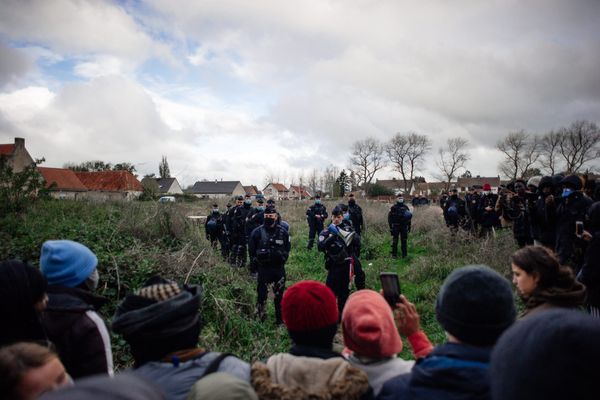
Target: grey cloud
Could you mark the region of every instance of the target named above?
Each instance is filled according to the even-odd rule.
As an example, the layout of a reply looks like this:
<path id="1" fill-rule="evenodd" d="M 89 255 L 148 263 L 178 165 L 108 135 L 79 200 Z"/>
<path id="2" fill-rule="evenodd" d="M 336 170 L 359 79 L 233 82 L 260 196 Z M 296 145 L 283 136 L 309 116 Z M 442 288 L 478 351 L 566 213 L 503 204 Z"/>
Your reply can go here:
<path id="1" fill-rule="evenodd" d="M 1 87 L 7 84 L 15 82 L 33 68 L 33 62 L 26 54 L 17 49 L 7 46 L 4 42 L 0 41 L 0 87 Z"/>

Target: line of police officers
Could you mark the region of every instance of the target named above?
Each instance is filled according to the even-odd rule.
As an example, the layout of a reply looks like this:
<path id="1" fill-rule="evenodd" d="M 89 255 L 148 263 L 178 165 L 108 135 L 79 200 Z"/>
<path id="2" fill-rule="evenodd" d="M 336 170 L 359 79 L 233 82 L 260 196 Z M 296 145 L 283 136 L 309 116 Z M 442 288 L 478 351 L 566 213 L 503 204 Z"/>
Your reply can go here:
<path id="1" fill-rule="evenodd" d="M 285 288 L 286 275 L 284 266 L 289 256 L 290 248 L 289 225 L 281 219 L 273 200 L 268 200 L 265 209 L 263 197 L 257 196 L 257 206 L 253 208 L 250 196 L 236 198 L 235 206 L 227 205 L 227 211 L 221 214 L 216 203 L 205 223 L 206 237 L 215 249 L 220 242 L 223 257 L 236 267 L 245 267 L 248 253 L 250 260 L 250 273 L 257 278 L 257 295 L 256 315 L 260 320 L 264 320 L 268 289 L 270 285 L 274 294 L 276 323 L 281 324 L 281 302 Z M 361 235 L 365 227 L 362 209 L 356 202 L 354 195 L 349 194 L 348 204 L 338 204 L 332 211 L 331 223 L 325 228 L 324 224 L 329 215 L 319 196 L 315 196 L 315 201 L 306 211 L 309 233 L 307 248 L 312 249 L 318 233 L 318 250 L 324 253 L 326 268 L 328 272 L 326 283 L 337 296 L 340 316 L 349 294 L 352 281 L 359 290 L 365 288 L 365 274 L 360 261 Z M 388 222 L 393 239 L 392 256 L 397 257 L 398 236 L 401 238 L 402 257 L 406 257 L 407 249 L 406 243 L 412 215 L 400 194 L 396 204 L 392 206 L 388 214 Z"/>

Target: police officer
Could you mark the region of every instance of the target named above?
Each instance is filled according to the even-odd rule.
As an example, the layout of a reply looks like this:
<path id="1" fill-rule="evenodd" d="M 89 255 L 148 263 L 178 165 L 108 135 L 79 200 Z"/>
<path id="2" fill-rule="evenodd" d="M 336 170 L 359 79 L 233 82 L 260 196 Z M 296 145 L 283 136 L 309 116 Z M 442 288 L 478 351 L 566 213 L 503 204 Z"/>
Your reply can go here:
<path id="1" fill-rule="evenodd" d="M 342 207 L 336 206 L 332 211 L 332 223 L 324 230 L 319 234 L 318 250 L 325 253 L 325 266 L 328 271 L 326 281 L 326 285 L 333 291 L 337 298 L 340 317 L 349 294 L 350 281 L 350 277 L 354 274 L 355 260 L 352 254 L 352 242 L 348 247 L 343 237 L 354 233 L 350 230 L 346 230 L 342 228 L 344 219 Z M 346 224 L 345 229 L 351 229 L 350 224 Z M 357 282 L 357 289 L 359 284 Z"/>
<path id="2" fill-rule="evenodd" d="M 397 196 L 396 204 L 391 207 L 388 216 L 388 223 L 392 237 L 392 257 L 397 259 L 398 243 L 398 238 L 400 235 L 402 258 L 407 257 L 407 238 L 410 231 L 412 215 L 407 205 L 405 204 L 403 195 L 400 192 Z"/>
<path id="3" fill-rule="evenodd" d="M 350 192 L 348 202 L 348 209 L 351 222 L 352 220 L 353 227 L 355 231 L 360 236 L 364 227 L 364 221 L 363 216 L 362 209 L 356 202 L 354 194 Z"/>
<path id="4" fill-rule="evenodd" d="M 251 259 L 251 263 L 256 265 L 258 273 L 257 282 L 257 300 L 256 315 L 263 322 L 266 317 L 266 303 L 268 292 L 268 285 L 272 285 L 274 296 L 276 323 L 282 324 L 281 309 L 281 302 L 285 288 L 286 275 L 284 266 L 288 258 L 290 250 L 290 245 L 289 236 L 286 230 L 277 222 L 278 216 L 275 206 L 266 206 L 264 213 L 264 221 L 262 225 L 254 230 L 249 239 L 249 252 Z"/>
<path id="5" fill-rule="evenodd" d="M 247 243 L 246 228 L 245 224 L 247 215 L 251 210 L 252 201 L 249 195 L 246 195 L 246 197 L 238 196 L 236 206 L 232 212 L 230 223 L 231 229 L 230 227 L 232 245 L 230 257 L 231 266 L 244 267 L 246 263 L 247 253 Z"/>
<path id="6" fill-rule="evenodd" d="M 360 261 L 361 241 L 361 236 L 354 228 L 354 224 L 352 220 L 348 205 L 342 203 L 337 206 L 342 210 L 343 219 L 339 225 L 340 229 L 347 232 L 355 232 L 353 239 L 347 247 L 350 254 L 353 258 L 354 266 L 353 268 L 355 277 L 355 284 L 357 289 L 360 290 L 365 288 L 366 277 Z"/>
<path id="7" fill-rule="evenodd" d="M 212 205 L 212 212 L 207 217 L 205 224 L 205 231 L 206 239 L 210 241 L 212 247 L 216 250 L 217 240 L 221 245 L 221 251 L 224 255 L 223 228 L 223 218 L 216 203 Z"/>
<path id="8" fill-rule="evenodd" d="M 444 217 L 447 225 L 451 230 L 453 232 L 457 232 L 459 225 L 463 225 L 466 218 L 466 210 L 465 201 L 458 196 L 458 190 L 454 188 L 450 190 L 450 195 L 444 204 Z"/>
<path id="9" fill-rule="evenodd" d="M 315 195 L 315 203 L 307 209 L 306 214 L 309 227 L 309 237 L 307 247 L 308 250 L 311 250 L 314 244 L 314 240 L 317 233 L 323 230 L 324 222 L 328 215 L 326 208 L 321 202 L 320 195 Z"/>
<path id="10" fill-rule="evenodd" d="M 483 193 L 479 201 L 478 210 L 477 208 L 478 222 L 481 228 L 480 229 L 479 236 L 483 238 L 488 238 L 494 234 L 494 228 L 498 223 L 498 217 L 495 208 L 498 198 L 498 196 L 491 191 L 491 186 L 488 182 L 483 185 Z"/>
<path id="11" fill-rule="evenodd" d="M 225 260 L 227 260 L 229 256 L 231 248 L 231 240 L 228 222 L 231 217 L 232 206 L 229 201 L 226 205 L 226 209 L 222 215 L 223 228 L 223 232 L 222 239 L 223 239 L 222 246 L 222 253 Z"/>

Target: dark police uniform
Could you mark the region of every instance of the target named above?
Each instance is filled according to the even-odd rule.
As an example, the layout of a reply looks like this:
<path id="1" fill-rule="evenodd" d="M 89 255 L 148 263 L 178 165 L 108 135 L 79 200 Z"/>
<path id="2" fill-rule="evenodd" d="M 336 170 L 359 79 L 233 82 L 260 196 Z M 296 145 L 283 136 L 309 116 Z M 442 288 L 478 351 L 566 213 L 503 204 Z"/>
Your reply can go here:
<path id="1" fill-rule="evenodd" d="M 247 253 L 246 218 L 252 208 L 250 204 L 245 203 L 242 205 L 236 206 L 231 213 L 230 224 L 231 243 L 230 262 L 232 266 L 244 267 L 246 263 Z"/>
<path id="2" fill-rule="evenodd" d="M 266 302 L 268 293 L 268 285 L 273 285 L 276 321 L 279 325 L 282 321 L 281 316 L 281 302 L 285 288 L 286 275 L 284 266 L 288 258 L 290 250 L 290 244 L 288 232 L 279 223 L 275 222 L 275 226 L 271 227 L 265 226 L 264 224 L 254 230 L 249 239 L 249 252 L 251 259 L 251 263 L 256 265 L 256 270 L 258 271 L 257 284 L 257 315 L 261 320 L 265 319 Z"/>
<path id="3" fill-rule="evenodd" d="M 309 227 L 309 238 L 307 246 L 309 250 L 313 248 L 315 236 L 318 234 L 317 233 L 323 230 L 324 220 L 327 219 L 328 215 L 326 208 L 323 204 L 319 204 L 315 203 L 307 209 L 306 214 Z"/>
<path id="4" fill-rule="evenodd" d="M 360 235 L 362 232 L 364 225 L 364 221 L 363 216 L 362 209 L 354 200 L 350 199 L 348 202 L 348 211 L 350 215 L 350 220 L 352 221 L 353 227 L 356 233 Z"/>
<path id="5" fill-rule="evenodd" d="M 407 257 L 407 238 L 410 230 L 412 214 L 406 204 L 398 202 L 392 206 L 388 214 L 388 223 L 392 237 L 392 257 L 397 257 L 398 245 L 398 238 L 400 235 L 402 257 Z"/>
<path id="6" fill-rule="evenodd" d="M 221 252 L 224 257 L 225 253 L 225 249 L 226 245 L 224 241 L 224 226 L 223 215 L 218 211 L 213 211 L 209 216 L 208 214 L 205 224 L 205 229 L 206 239 L 210 241 L 212 247 L 216 250 L 217 240 L 221 246 Z"/>

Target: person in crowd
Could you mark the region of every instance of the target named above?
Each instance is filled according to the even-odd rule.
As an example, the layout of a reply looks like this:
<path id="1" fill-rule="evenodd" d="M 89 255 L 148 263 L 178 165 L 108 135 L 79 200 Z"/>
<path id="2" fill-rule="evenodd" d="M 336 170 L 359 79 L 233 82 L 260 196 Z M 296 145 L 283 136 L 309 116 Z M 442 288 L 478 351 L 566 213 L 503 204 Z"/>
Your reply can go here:
<path id="1" fill-rule="evenodd" d="M 567 308 L 576 308 L 583 305 L 585 297 L 585 287 L 574 279 L 572 270 L 566 267 L 562 267 L 552 251 L 542 246 L 527 246 L 514 253 L 511 258 L 512 264 L 513 282 L 525 304 L 525 310 L 521 317 L 533 314 L 545 309 L 558 307 Z"/>
<path id="2" fill-rule="evenodd" d="M 258 397 L 252 387 L 248 382 L 225 373 L 217 372 L 199 380 L 194 385 L 188 395 L 187 400 L 258 400 Z"/>
<path id="3" fill-rule="evenodd" d="M 598 398 L 598 369 L 597 364 L 600 357 L 600 322 L 586 314 L 570 310 L 555 309 L 542 312 L 513 325 L 501 336 L 492 353 L 490 370 L 492 394 L 493 400 L 592 400 Z"/>
<path id="4" fill-rule="evenodd" d="M 458 196 L 458 191 L 455 187 L 450 190 L 450 195 L 448 199 L 444 202 L 443 212 L 446 224 L 450 228 L 453 233 L 457 232 L 459 226 L 464 226 L 467 214 L 465 201 Z"/>
<path id="5" fill-rule="evenodd" d="M 357 240 L 356 236 L 353 236 L 348 244 L 344 237 L 355 235 L 349 224 L 342 229 L 342 224 L 344 220 L 342 207 L 336 206 L 332 211 L 332 223 L 324 230 L 319 235 L 318 249 L 325 253 L 325 267 L 328 272 L 326 284 L 335 294 L 338 300 L 339 314 L 341 315 L 342 310 L 349 295 L 350 285 L 355 275 L 356 260 L 353 254 L 354 240 Z M 357 289 L 364 289 L 364 272 L 355 276 L 358 278 L 355 282 Z"/>
<path id="6" fill-rule="evenodd" d="M 253 231 L 258 227 L 263 225 L 264 219 L 265 204 L 262 195 L 256 195 L 257 206 L 251 209 L 246 218 L 246 236 L 249 242 Z M 256 278 L 258 275 L 258 271 L 256 268 L 256 263 L 252 263 L 252 256 L 249 249 L 250 265 L 249 263 L 251 277 Z"/>
<path id="7" fill-rule="evenodd" d="M 583 264 L 577 279 L 586 286 L 587 292 L 586 305 L 590 314 L 596 318 L 600 318 L 600 201 L 596 201 L 590 208 L 589 212 L 587 229 L 583 232 L 582 239 L 588 242 Z"/>
<path id="8" fill-rule="evenodd" d="M 367 375 L 362 371 L 352 366 L 339 354 L 332 350 L 334 336 L 337 332 L 338 312 L 335 295 L 327 286 L 315 281 L 302 281 L 293 285 L 285 292 L 282 304 L 282 312 L 283 320 L 293 344 L 289 352 L 272 355 L 265 363 L 259 362 L 253 364 L 251 383 L 260 399 L 318 399 L 322 398 L 341 399 L 360 399 L 373 398 Z"/>
<path id="9" fill-rule="evenodd" d="M 465 202 L 469 223 L 468 223 L 470 231 L 474 234 L 478 233 L 479 227 L 479 208 L 481 201 L 481 194 L 482 186 L 478 185 L 473 185 L 470 189 L 469 193 L 465 197 Z"/>
<path id="10" fill-rule="evenodd" d="M 483 194 L 481 195 L 477 211 L 478 221 L 480 228 L 479 236 L 483 238 L 487 238 L 495 235 L 495 230 L 494 230 L 498 223 L 498 216 L 495 209 L 498 197 L 496 194 L 492 193 L 491 186 L 488 182 L 483 185 Z"/>
<path id="11" fill-rule="evenodd" d="M 445 210 L 445 205 L 449 197 L 447 192 L 445 191 L 444 190 L 441 194 L 439 201 L 439 206 L 443 209 L 441 210 Z"/>
<path id="12" fill-rule="evenodd" d="M 432 350 L 432 346 L 424 332 L 420 329 L 419 316 L 413 304 L 408 302 L 403 296 L 396 309 L 396 315 L 398 323 L 396 327 L 392 310 L 382 295 L 374 291 L 365 289 L 353 293 L 349 298 L 343 311 L 342 320 L 343 335 L 348 361 L 355 367 L 364 371 L 367 375 L 375 396 L 377 396 L 384 383 L 392 377 L 410 372 L 414 363 L 396 356 L 402 350 L 403 344 L 399 332 L 406 336 L 412 348 L 415 358 L 420 358 L 425 356 Z"/>
<path id="13" fill-rule="evenodd" d="M 131 373 L 121 373 L 114 377 L 98 376 L 85 378 L 77 381 L 75 385 L 53 391 L 41 397 L 41 400 L 104 400 L 108 399 L 115 400 L 163 400 L 167 399 L 159 388 L 152 383 Z"/>
<path id="14" fill-rule="evenodd" d="M 321 202 L 321 198 L 318 194 L 315 196 L 315 200 L 314 204 L 309 207 L 306 212 L 307 220 L 309 228 L 309 234 L 307 248 L 309 250 L 311 250 L 314 244 L 315 237 L 322 231 L 324 226 L 324 222 L 328 217 L 327 209 Z"/>
<path id="15" fill-rule="evenodd" d="M 360 236 L 364 228 L 364 221 L 362 209 L 356 202 L 354 194 L 350 193 L 348 197 L 348 209 L 349 213 L 355 232 Z"/>
<path id="16" fill-rule="evenodd" d="M 43 315 L 43 325 L 50 341 L 55 344 L 59 355 L 69 374 L 75 379 L 96 374 L 113 374 L 113 363 L 110 336 L 105 323 L 97 312 L 108 300 L 104 297 L 94 294 L 99 282 L 99 275 L 97 269 L 98 260 L 95 254 L 83 244 L 68 240 L 50 240 L 43 243 L 40 259 L 41 271 L 49 283 L 47 290 L 49 299 L 47 307 Z"/>
<path id="17" fill-rule="evenodd" d="M 263 224 L 252 232 L 249 242 L 249 251 L 251 263 L 258 273 L 257 281 L 257 297 L 256 314 L 259 320 L 264 321 L 266 317 L 266 304 L 268 292 L 268 286 L 271 285 L 274 295 L 275 315 L 277 324 L 282 324 L 281 309 L 281 302 L 285 288 L 286 275 L 285 268 L 285 264 L 289 256 L 290 248 L 289 234 L 277 221 L 278 216 L 275 206 L 269 206 L 265 209 Z"/>
<path id="18" fill-rule="evenodd" d="M 231 211 L 230 227 L 232 246 L 230 257 L 230 265 L 242 268 L 246 266 L 247 258 L 247 243 L 248 239 L 246 235 L 246 219 L 252 208 L 252 200 L 248 194 L 244 197 L 238 195 L 236 207 Z"/>
<path id="19" fill-rule="evenodd" d="M 496 212 L 499 217 L 499 224 L 497 227 L 501 229 L 512 229 L 512 221 L 507 214 L 507 207 L 508 203 L 511 199 L 514 194 L 514 185 L 512 182 L 505 185 L 500 185 L 498 189 L 498 199 L 495 208 Z"/>
<path id="20" fill-rule="evenodd" d="M 47 285 L 46 279 L 39 270 L 25 263 L 15 260 L 0 262 L 0 320 L 4 321 L 0 332 L 0 347 L 21 341 L 34 342 L 42 342 L 48 339 L 41 323 L 40 316 L 47 306 L 48 298 L 46 293 Z"/>
<path id="21" fill-rule="evenodd" d="M 449 342 L 435 348 L 429 355 L 416 363 L 410 373 L 394 377 L 385 383 L 378 398 L 383 399 L 418 399 L 422 400 L 467 399 L 491 399 L 489 365 L 492 348 L 499 337 L 515 320 L 516 312 L 510 283 L 498 273 L 486 266 L 467 266 L 454 270 L 445 280 L 438 294 L 436 305 L 436 318 L 446 332 Z"/>
<path id="22" fill-rule="evenodd" d="M 225 260 L 228 260 L 230 256 L 231 246 L 231 237 L 230 226 L 232 206 L 229 201 L 226 205 L 226 209 L 222 215 L 223 239 L 222 247 L 223 251 L 223 256 Z"/>
<path id="23" fill-rule="evenodd" d="M 582 182 L 579 176 L 575 175 L 569 175 L 561 181 L 562 189 L 562 199 L 557 208 L 557 224 L 556 251 L 561 265 L 567 265 L 577 272 L 581 266 L 585 242 L 576 236 L 576 222 L 585 222 L 586 214 L 593 201 L 582 192 Z"/>
<path id="24" fill-rule="evenodd" d="M 390 209 L 388 213 L 388 224 L 390 229 L 390 233 L 392 237 L 392 245 L 391 254 L 393 258 L 397 258 L 398 252 L 398 238 L 400 237 L 402 259 L 403 258 L 407 257 L 407 241 L 411 226 L 412 213 L 410 211 L 408 207 L 405 203 L 403 195 L 400 192 L 397 196 L 396 202 Z"/>
<path id="25" fill-rule="evenodd" d="M 512 221 L 513 233 L 514 238 L 520 248 L 533 244 L 532 230 L 531 225 L 531 197 L 527 190 L 525 182 L 521 180 L 516 180 L 514 187 L 516 192 L 510 197 L 505 206 L 505 216 Z"/>
<path id="26" fill-rule="evenodd" d="M 185 399 L 192 386 L 197 380 L 214 372 L 225 372 L 247 381 L 250 377 L 250 368 L 248 364 L 229 354 L 212 352 L 197 347 L 201 326 L 201 322 L 198 311 L 200 306 L 202 290 L 198 285 L 181 285 L 155 276 L 146 282 L 143 287 L 130 294 L 119 304 L 112 323 L 113 330 L 122 336 L 129 345 L 135 363 L 133 373 L 157 385 L 165 394 L 167 399 L 174 400 Z"/>
<path id="27" fill-rule="evenodd" d="M 361 236 L 355 231 L 354 226 L 349 213 L 349 206 L 345 204 L 341 203 L 337 206 L 342 209 L 343 218 L 338 226 L 340 230 L 347 232 L 354 232 L 352 240 L 347 247 L 350 257 L 352 257 L 352 271 L 351 275 L 354 275 L 354 280 L 357 288 L 362 290 L 365 286 L 366 276 L 360 261 L 361 246 L 362 244 Z"/>
<path id="28" fill-rule="evenodd" d="M 225 254 L 224 245 L 224 241 L 223 237 L 224 235 L 223 228 L 224 224 L 223 217 L 219 211 L 218 204 L 214 203 L 212 207 L 211 213 L 207 217 L 205 223 L 205 233 L 206 239 L 210 241 L 212 247 L 216 249 L 218 241 L 221 246 L 221 251 L 224 256 Z"/>
<path id="29" fill-rule="evenodd" d="M 15 400 L 32 400 L 47 392 L 71 385 L 72 381 L 56 353 L 38 344 L 21 342 L 0 348 L 0 399 Z"/>
<path id="30" fill-rule="evenodd" d="M 556 202 L 553 194 L 554 190 L 554 184 L 553 179 L 549 176 L 545 176 L 540 179 L 538 187 L 538 193 L 533 203 L 533 210 L 531 215 L 531 219 L 534 244 L 544 246 L 552 250 L 555 250 L 556 238 Z"/>

